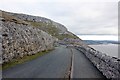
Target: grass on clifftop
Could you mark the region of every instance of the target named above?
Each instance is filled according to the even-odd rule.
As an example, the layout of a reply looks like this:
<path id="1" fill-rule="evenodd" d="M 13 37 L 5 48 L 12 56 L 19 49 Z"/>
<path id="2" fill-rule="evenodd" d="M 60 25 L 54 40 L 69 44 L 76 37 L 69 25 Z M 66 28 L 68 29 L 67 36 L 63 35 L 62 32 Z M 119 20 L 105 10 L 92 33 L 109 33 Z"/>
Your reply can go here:
<path id="1" fill-rule="evenodd" d="M 73 37 L 73 35 L 65 34 L 59 34 L 60 30 L 59 29 L 55 27 L 56 26 L 51 23 L 38 22 L 26 21 L 28 22 L 33 26 L 38 28 L 48 33 L 49 34 L 50 34 L 55 37 L 59 39 L 59 40 L 63 40 L 65 38 L 78 38 L 74 35 Z"/>
<path id="2" fill-rule="evenodd" d="M 14 66 L 20 64 L 21 64 L 28 61 L 35 59 L 48 53 L 54 49 L 50 50 L 39 52 L 34 55 L 28 56 L 23 56 L 25 57 L 15 59 L 10 62 L 6 63 L 3 64 L 2 67 L 3 70 Z"/>
<path id="3" fill-rule="evenodd" d="M 79 38 L 77 36 L 73 36 L 68 34 L 61 34 L 60 36 L 59 34 L 59 39 L 62 40 L 65 38 L 75 38 L 73 39 Z"/>
<path id="4" fill-rule="evenodd" d="M 48 23 L 40 22 L 36 22 L 28 21 L 30 22 L 32 26 L 36 27 L 48 33 L 49 34 L 51 34 L 53 36 L 57 36 L 59 31 L 54 25 L 51 24 L 53 23 Z"/>
<path id="5" fill-rule="evenodd" d="M 2 21 L 6 21 L 15 22 L 17 24 L 27 24 L 25 25 L 29 24 L 24 21 L 13 16 L 8 14 L 9 13 L 7 13 L 3 11 L 2 12 L 0 16 L 2 19 L 3 17 Z"/>

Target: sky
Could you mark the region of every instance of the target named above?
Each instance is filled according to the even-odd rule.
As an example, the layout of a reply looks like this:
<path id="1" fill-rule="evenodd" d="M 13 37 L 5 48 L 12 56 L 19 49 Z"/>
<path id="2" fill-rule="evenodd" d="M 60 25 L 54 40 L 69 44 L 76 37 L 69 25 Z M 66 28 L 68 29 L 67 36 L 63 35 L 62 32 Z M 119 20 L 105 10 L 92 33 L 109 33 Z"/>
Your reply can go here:
<path id="1" fill-rule="evenodd" d="M 100 35 L 117 35 L 118 33 L 118 1 L 120 0 L 0 0 L 0 9 L 3 10 L 11 12 L 20 13 L 28 14 L 32 15 L 45 17 L 60 23 L 66 26 L 68 29 L 70 31 L 77 35 L 84 34 L 95 35 L 99 34 Z"/>

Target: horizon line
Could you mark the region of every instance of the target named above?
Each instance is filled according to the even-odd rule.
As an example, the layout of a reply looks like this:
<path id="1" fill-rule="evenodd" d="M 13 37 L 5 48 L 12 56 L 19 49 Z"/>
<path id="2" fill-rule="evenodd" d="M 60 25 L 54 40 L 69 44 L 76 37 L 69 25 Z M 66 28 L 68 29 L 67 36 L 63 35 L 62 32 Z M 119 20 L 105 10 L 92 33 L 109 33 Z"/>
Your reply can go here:
<path id="1" fill-rule="evenodd" d="M 78 35 L 119 35 L 117 34 L 75 34 Z"/>

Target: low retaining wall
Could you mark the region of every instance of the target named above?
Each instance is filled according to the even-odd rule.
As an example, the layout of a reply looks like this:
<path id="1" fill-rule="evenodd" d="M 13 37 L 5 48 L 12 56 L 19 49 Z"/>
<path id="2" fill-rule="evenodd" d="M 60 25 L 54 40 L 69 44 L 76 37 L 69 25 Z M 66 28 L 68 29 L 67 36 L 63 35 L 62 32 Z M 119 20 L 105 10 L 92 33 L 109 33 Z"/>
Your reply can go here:
<path id="1" fill-rule="evenodd" d="M 90 47 L 85 48 L 81 46 L 75 48 L 77 49 L 86 55 L 86 56 L 94 65 L 95 66 L 96 66 L 99 71 L 102 72 L 105 77 L 106 75 L 106 78 L 111 79 L 115 79 L 120 78 L 120 59 L 113 57 L 107 55 L 95 50 L 96 49 L 94 49 Z"/>

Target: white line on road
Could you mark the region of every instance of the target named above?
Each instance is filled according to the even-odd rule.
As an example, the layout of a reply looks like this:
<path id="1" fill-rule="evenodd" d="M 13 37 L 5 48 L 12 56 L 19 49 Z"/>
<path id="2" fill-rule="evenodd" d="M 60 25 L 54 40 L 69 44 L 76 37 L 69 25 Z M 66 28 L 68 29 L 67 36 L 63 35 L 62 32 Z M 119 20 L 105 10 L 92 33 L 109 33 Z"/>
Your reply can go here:
<path id="1" fill-rule="evenodd" d="M 72 59 L 71 68 L 70 79 L 74 78 L 73 77 L 73 73 L 74 65 L 74 56 L 73 49 L 71 49 L 72 55 Z"/>

